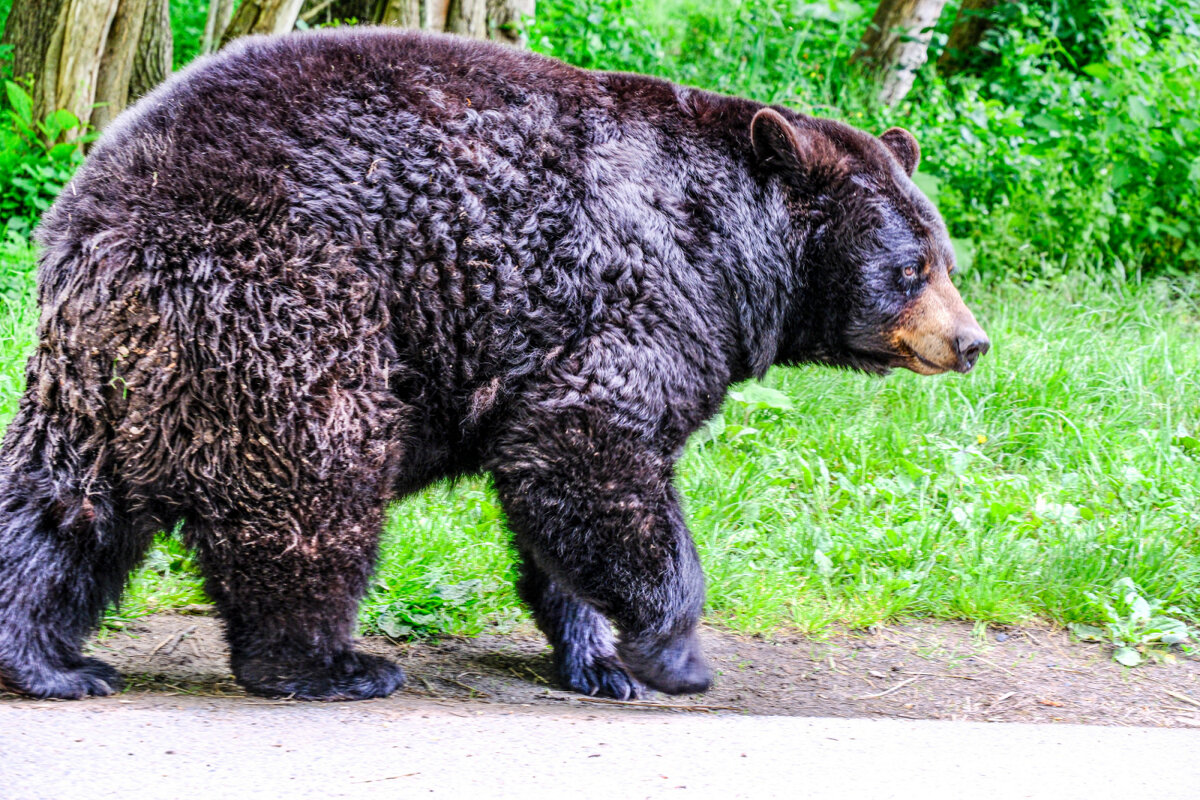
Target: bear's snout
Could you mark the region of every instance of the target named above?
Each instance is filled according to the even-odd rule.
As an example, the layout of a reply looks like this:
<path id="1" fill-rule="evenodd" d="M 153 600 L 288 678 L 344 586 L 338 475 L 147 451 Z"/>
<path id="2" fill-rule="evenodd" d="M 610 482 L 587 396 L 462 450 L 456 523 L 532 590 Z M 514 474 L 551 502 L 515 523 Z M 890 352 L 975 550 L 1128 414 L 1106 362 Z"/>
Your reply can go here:
<path id="1" fill-rule="evenodd" d="M 933 279 L 914 301 L 893 333 L 893 341 L 902 358 L 902 366 L 919 373 L 929 375 L 952 371 L 966 373 L 972 370 L 980 357 L 990 349 L 989 339 L 945 273 Z"/>
<path id="2" fill-rule="evenodd" d="M 990 349 L 990 342 L 983 330 L 974 324 L 973 330 L 969 329 L 959 333 L 956 342 L 956 348 L 958 355 L 957 372 L 967 373 L 974 367 L 978 359 Z"/>

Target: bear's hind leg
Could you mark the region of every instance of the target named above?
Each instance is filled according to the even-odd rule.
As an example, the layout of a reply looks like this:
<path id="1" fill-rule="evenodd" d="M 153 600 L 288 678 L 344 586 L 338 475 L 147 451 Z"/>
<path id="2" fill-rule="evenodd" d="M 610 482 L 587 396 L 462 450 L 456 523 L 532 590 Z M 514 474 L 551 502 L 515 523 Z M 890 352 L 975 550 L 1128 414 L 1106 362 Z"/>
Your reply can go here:
<path id="1" fill-rule="evenodd" d="M 538 625 L 552 645 L 555 668 L 561 683 L 566 689 L 591 696 L 607 697 L 622 700 L 637 699 L 644 696 L 645 688 L 623 665 L 618 655 L 609 621 L 593 607 L 571 595 L 538 568 L 530 555 L 523 553 L 520 576 L 517 586 L 519 594 L 530 608 Z"/>
<path id="2" fill-rule="evenodd" d="M 224 619 L 234 675 L 250 694 L 309 700 L 354 700 L 387 696 L 404 684 L 403 670 L 387 659 L 363 653 L 354 648 L 358 604 L 365 591 L 375 557 L 383 507 L 369 483 L 355 487 L 347 484 L 305 497 L 303 508 L 269 503 L 250 519 L 201 523 L 189 536 L 198 551 L 208 590 Z"/>
<path id="3" fill-rule="evenodd" d="M 70 480 L 56 480 L 47 470 L 36 468 L 31 455 L 19 464 L 7 464 L 0 479 L 0 686 L 36 697 L 68 699 L 114 694 L 123 687 L 119 673 L 111 666 L 82 654 L 83 639 L 96 628 L 105 607 L 118 600 L 131 569 L 145 553 L 157 524 L 135 524 L 116 513 L 108 495 L 81 493 L 70 487 Z"/>

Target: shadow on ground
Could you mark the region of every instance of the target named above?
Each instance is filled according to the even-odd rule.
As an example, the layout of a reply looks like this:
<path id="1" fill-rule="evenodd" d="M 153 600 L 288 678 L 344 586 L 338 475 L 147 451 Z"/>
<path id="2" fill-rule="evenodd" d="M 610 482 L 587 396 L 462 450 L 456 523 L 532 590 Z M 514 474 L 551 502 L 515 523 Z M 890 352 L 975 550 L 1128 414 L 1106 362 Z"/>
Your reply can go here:
<path id="1" fill-rule="evenodd" d="M 447 638 L 434 642 L 398 643 L 382 637 L 363 639 L 363 648 L 395 659 L 408 673 L 407 687 L 382 703 L 402 705 L 419 699 L 469 708 L 492 704 L 555 708 L 646 707 L 654 712 L 743 713 L 762 715 L 939 719 L 1008 722 L 1048 722 L 1200 728 L 1200 659 L 1176 656 L 1173 663 L 1152 663 L 1130 670 L 1113 663 L 1105 647 L 1072 642 L 1064 631 L 1035 628 L 983 628 L 964 623 L 922 622 L 841 635 L 825 641 L 743 636 L 709 628 L 702 631 L 706 651 L 718 675 L 714 689 L 702 696 L 673 698 L 657 695 L 637 705 L 587 698 L 556 689 L 549 651 L 541 637 L 527 631 L 469 639 Z M 119 668 L 129 683 L 122 696 L 90 702 L 118 707 L 159 705 L 180 696 L 246 698 L 229 673 L 228 656 L 217 619 L 202 615 L 160 614 L 134 621 L 123 631 L 109 633 L 89 644 L 88 651 Z M 2 703 L 28 702 L 13 695 L 0 693 Z M 247 703 L 279 702 L 246 697 Z"/>

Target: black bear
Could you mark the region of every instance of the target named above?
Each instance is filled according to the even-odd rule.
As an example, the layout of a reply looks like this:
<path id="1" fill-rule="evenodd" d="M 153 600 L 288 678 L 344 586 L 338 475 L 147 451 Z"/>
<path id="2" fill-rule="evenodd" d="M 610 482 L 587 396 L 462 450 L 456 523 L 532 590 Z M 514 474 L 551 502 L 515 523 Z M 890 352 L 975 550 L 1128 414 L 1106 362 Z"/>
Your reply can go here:
<path id="1" fill-rule="evenodd" d="M 728 386 L 780 364 L 820 363 L 880 373 L 902 366 L 923 373 L 970 370 L 989 342 L 949 281 L 954 256 L 939 214 L 909 180 L 920 154 L 911 134 L 895 128 L 877 138 L 845 125 L 637 75 L 588 72 L 530 53 L 461 39 L 381 30 L 347 30 L 242 41 L 172 78 L 113 124 L 42 222 L 38 346 L 28 361 L 26 390 L 0 449 L 0 679 L 11 689 L 41 697 L 75 698 L 118 691 L 120 676 L 80 647 L 157 532 L 181 522 L 226 628 L 236 678 L 253 693 L 318 700 L 386 696 L 404 681 L 397 665 L 353 649 L 356 611 L 371 571 L 385 505 L 442 477 L 490 471 L 521 557 L 520 593 L 552 643 L 562 684 L 579 692 L 628 699 L 650 688 L 671 693 L 702 692 L 711 681 L 694 633 L 704 596 L 703 576 L 672 482 L 674 464 L 689 435 L 718 410 Z"/>

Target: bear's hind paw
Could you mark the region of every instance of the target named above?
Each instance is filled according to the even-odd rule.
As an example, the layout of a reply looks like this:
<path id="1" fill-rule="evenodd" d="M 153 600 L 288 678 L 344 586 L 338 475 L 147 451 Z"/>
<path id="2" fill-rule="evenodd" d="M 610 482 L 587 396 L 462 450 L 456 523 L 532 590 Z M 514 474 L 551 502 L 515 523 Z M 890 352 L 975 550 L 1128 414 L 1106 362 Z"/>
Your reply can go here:
<path id="1" fill-rule="evenodd" d="M 397 665 L 385 658 L 355 651 L 350 651 L 336 657 L 331 665 L 319 667 L 308 665 L 303 667 L 291 666 L 273 669 L 264 665 L 249 665 L 239 672 L 238 678 L 248 693 L 269 697 L 319 701 L 347 701 L 386 697 L 404 685 L 405 677 L 403 670 Z"/>
<path id="2" fill-rule="evenodd" d="M 48 667 L 44 666 L 30 668 L 17 677 L 8 679 L 0 678 L 0 686 L 40 699 L 79 699 L 90 696 L 103 697 L 120 692 L 124 683 L 118 671 L 104 662 L 89 658 L 84 658 L 73 668 Z"/>

